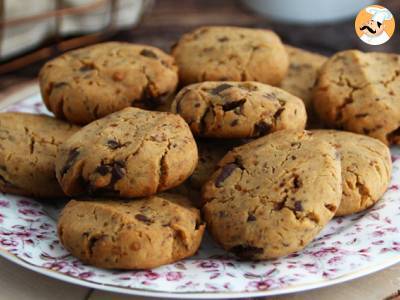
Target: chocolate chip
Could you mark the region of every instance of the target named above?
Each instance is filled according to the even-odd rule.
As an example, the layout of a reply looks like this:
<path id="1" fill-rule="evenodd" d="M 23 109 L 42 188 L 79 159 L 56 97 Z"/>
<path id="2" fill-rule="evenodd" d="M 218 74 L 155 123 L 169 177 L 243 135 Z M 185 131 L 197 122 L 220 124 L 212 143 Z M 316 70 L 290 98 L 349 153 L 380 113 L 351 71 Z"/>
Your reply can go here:
<path id="1" fill-rule="evenodd" d="M 274 210 L 278 211 L 283 209 L 284 205 L 285 205 L 285 201 L 280 202 L 274 203 Z"/>
<path id="2" fill-rule="evenodd" d="M 67 160 L 65 164 L 61 170 L 61 176 L 64 176 L 73 165 L 80 152 L 79 151 L 77 148 L 73 148 L 75 149 L 70 150 Z"/>
<path id="3" fill-rule="evenodd" d="M 303 207 L 301 201 L 295 201 L 294 204 L 294 210 L 297 211 L 303 211 Z"/>
<path id="4" fill-rule="evenodd" d="M 262 136 L 268 133 L 271 129 L 272 128 L 270 124 L 269 124 L 264 121 L 261 121 L 256 124 L 254 129 L 256 137 L 257 136 Z"/>
<path id="5" fill-rule="evenodd" d="M 109 173 L 110 171 L 110 167 L 106 165 L 101 165 L 96 168 L 96 172 L 103 176 Z"/>
<path id="6" fill-rule="evenodd" d="M 229 102 L 226 103 L 222 105 L 224 111 L 227 111 L 232 110 L 243 105 L 246 101 L 246 99 L 240 99 L 240 100 Z"/>
<path id="7" fill-rule="evenodd" d="M 215 186 L 217 187 L 221 187 L 226 178 L 228 178 L 238 166 L 238 165 L 234 163 L 230 163 L 230 164 L 225 165 L 222 169 L 219 175 L 216 179 L 215 182 Z"/>
<path id="8" fill-rule="evenodd" d="M 158 58 L 156 54 L 152 51 L 147 49 L 143 49 L 140 53 L 140 55 L 147 57 L 156 59 Z"/>
<path id="9" fill-rule="evenodd" d="M 224 90 L 232 87 L 232 85 L 224 83 L 224 84 L 219 85 L 210 91 L 212 94 L 216 95 L 223 91 Z"/>
<path id="10" fill-rule="evenodd" d="M 142 214 L 136 214 L 135 217 L 138 221 L 145 223 L 148 225 L 154 222 L 146 216 Z"/>
<path id="11" fill-rule="evenodd" d="M 103 239 L 107 236 L 102 234 L 100 235 L 94 235 L 90 236 L 87 243 L 89 252 L 91 257 L 93 254 L 94 248 L 96 244 L 99 240 Z"/>
<path id="12" fill-rule="evenodd" d="M 239 121 L 240 120 L 236 119 L 234 120 L 229 124 L 233 127 L 235 126 L 238 125 Z"/>
<path id="13" fill-rule="evenodd" d="M 112 140 L 108 140 L 107 142 L 107 146 L 111 149 L 115 150 L 116 149 L 122 147 L 122 146 L 118 141 Z"/>
<path id="14" fill-rule="evenodd" d="M 201 104 L 197 102 L 198 103 L 193 104 L 195 105 L 193 106 L 197 108 L 201 106 Z"/>
<path id="15" fill-rule="evenodd" d="M 249 214 L 247 220 L 247 222 L 251 222 L 256 221 L 256 216 L 252 214 Z"/>
<path id="16" fill-rule="evenodd" d="M 229 38 L 225 36 L 223 37 L 218 38 L 219 43 L 220 42 L 224 42 L 229 41 Z"/>
<path id="17" fill-rule="evenodd" d="M 284 107 L 280 107 L 274 114 L 273 118 L 275 119 L 279 118 L 282 113 L 285 109 Z"/>
<path id="18" fill-rule="evenodd" d="M 125 163 L 122 161 L 115 161 L 112 167 L 112 173 L 111 171 L 112 177 L 112 182 L 114 183 L 124 177 L 125 173 Z"/>
<path id="19" fill-rule="evenodd" d="M 79 69 L 80 72 L 88 72 L 93 70 L 94 69 L 94 65 L 90 64 L 86 64 L 81 67 Z"/>
<path id="20" fill-rule="evenodd" d="M 299 179 L 298 175 L 295 175 L 293 182 L 294 188 L 298 189 L 299 188 L 302 186 L 302 182 L 300 178 Z"/>
<path id="21" fill-rule="evenodd" d="M 261 248 L 256 247 L 247 245 L 237 245 L 230 249 L 231 253 L 232 252 L 239 257 L 243 259 L 251 259 L 255 258 L 256 255 L 261 254 L 265 251 Z"/>

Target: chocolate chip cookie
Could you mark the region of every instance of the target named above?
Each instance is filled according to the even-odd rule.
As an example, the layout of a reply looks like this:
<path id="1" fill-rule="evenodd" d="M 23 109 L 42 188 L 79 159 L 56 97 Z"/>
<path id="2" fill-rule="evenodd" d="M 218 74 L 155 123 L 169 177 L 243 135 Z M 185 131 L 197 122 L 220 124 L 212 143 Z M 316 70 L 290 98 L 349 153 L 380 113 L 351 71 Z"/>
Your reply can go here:
<path id="1" fill-rule="evenodd" d="M 340 157 L 334 147 L 327 142 L 314 137 L 308 132 L 303 131 L 297 132 L 284 130 L 274 133 L 233 149 L 218 164 L 218 169 L 203 188 L 203 198 L 206 203 L 202 210 L 211 235 L 226 249 L 245 259 L 271 259 L 286 255 L 302 249 L 314 238 L 335 214 L 340 203 L 342 192 Z"/>
<path id="2" fill-rule="evenodd" d="M 0 192 L 43 198 L 58 197 L 65 196 L 60 187 L 57 181 L 54 169 L 55 159 L 57 150 L 64 141 L 79 129 L 79 128 L 48 116 L 23 113 L 0 113 Z"/>
<path id="3" fill-rule="evenodd" d="M 200 218 L 200 214 L 197 209 L 190 206 L 188 201 L 182 196 L 170 194 L 162 194 L 148 198 L 136 200 L 124 201 L 113 199 L 88 201 L 70 201 L 63 210 L 58 221 L 58 236 L 64 247 L 73 255 L 86 263 L 103 268 L 130 269 L 148 269 L 174 262 L 193 255 L 199 247 L 205 228 Z"/>
<path id="4" fill-rule="evenodd" d="M 206 81 L 257 81 L 274 85 L 279 84 L 286 74 L 289 65 L 288 56 L 280 39 L 274 32 L 262 29 L 255 29 L 235 27 L 216 27 L 202 27 L 184 35 L 173 48 L 172 53 L 179 67 L 179 77 L 182 84 L 185 85 L 192 83 Z"/>
<path id="5" fill-rule="evenodd" d="M 400 56 L 396 54 L 378 53 L 364 53 L 357 50 L 349 50 L 338 53 L 328 60 L 321 69 L 313 96 L 313 102 L 315 110 L 319 116 L 328 126 L 363 134 L 376 138 L 387 144 L 400 144 L 400 138 Z"/>
<path id="6" fill-rule="evenodd" d="M 278 130 L 287 129 L 304 129 L 307 117 L 304 105 L 302 100 L 278 88 L 256 82 L 204 82 L 187 86 L 178 93 L 172 105 L 172 111 L 181 115 L 188 123 L 194 135 L 205 137 L 230 138 L 242 138 L 259 137 Z"/>
<path id="7" fill-rule="evenodd" d="M 124 197 L 135 197 L 148 196 L 176 186 L 183 182 L 192 173 L 196 166 L 198 157 L 196 144 L 187 124 L 180 116 L 170 113 L 149 111 L 136 108 L 127 108 L 90 123 L 68 139 L 60 148 L 56 160 L 56 175 L 65 193 L 71 196 L 76 196 L 85 194 L 94 195 L 106 195 Z"/>
<path id="8" fill-rule="evenodd" d="M 132 106 L 152 109 L 162 104 L 175 89 L 178 81 L 177 68 L 172 57 L 168 55 L 159 49 L 150 46 L 117 42 L 108 42 L 71 51 L 46 63 L 40 72 L 39 77 L 42 96 L 47 107 L 51 111 L 59 118 L 78 124 L 86 124 L 113 112 Z"/>
<path id="9" fill-rule="evenodd" d="M 343 193 L 341 203 L 335 216 L 341 216 L 359 212 L 364 210 L 370 207 L 377 202 L 386 190 L 390 182 L 391 176 L 391 160 L 390 151 L 388 147 L 378 140 L 367 136 L 348 132 L 329 130 L 317 130 L 312 132 L 316 138 L 320 138 L 329 142 L 335 147 L 341 156 L 342 184 Z"/>
<path id="10" fill-rule="evenodd" d="M 312 105 L 312 90 L 316 81 L 319 69 L 327 61 L 327 57 L 298 48 L 287 45 L 284 45 L 289 56 L 290 63 L 288 73 L 282 81 L 280 85 L 281 88 L 303 100 L 308 114 L 308 122 L 309 126 L 313 127 L 317 126 L 318 122 L 314 113 Z"/>

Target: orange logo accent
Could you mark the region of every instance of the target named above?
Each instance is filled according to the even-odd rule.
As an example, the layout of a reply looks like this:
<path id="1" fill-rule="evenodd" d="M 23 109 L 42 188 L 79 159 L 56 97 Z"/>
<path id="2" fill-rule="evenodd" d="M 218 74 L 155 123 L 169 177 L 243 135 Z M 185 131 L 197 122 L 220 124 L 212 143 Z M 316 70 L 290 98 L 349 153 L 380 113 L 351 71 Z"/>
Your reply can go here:
<path id="1" fill-rule="evenodd" d="M 385 43 L 391 38 L 394 33 L 395 29 L 395 21 L 394 17 L 390 11 L 386 8 L 382 6 L 378 5 L 372 5 L 362 9 L 358 14 L 355 21 L 355 30 L 359 38 L 364 42 L 370 45 L 380 45 Z"/>

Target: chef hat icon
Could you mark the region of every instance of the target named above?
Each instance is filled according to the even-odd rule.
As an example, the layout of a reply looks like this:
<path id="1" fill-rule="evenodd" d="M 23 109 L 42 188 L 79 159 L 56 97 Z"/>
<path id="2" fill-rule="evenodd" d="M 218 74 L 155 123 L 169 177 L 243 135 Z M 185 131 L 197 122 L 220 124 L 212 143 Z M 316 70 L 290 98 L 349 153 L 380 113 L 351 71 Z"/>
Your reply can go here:
<path id="1" fill-rule="evenodd" d="M 366 10 L 366 12 L 373 15 L 371 19 L 376 22 L 380 22 L 382 25 L 385 20 L 391 20 L 393 17 L 391 13 L 388 9 L 384 8 L 371 7 L 367 7 Z"/>

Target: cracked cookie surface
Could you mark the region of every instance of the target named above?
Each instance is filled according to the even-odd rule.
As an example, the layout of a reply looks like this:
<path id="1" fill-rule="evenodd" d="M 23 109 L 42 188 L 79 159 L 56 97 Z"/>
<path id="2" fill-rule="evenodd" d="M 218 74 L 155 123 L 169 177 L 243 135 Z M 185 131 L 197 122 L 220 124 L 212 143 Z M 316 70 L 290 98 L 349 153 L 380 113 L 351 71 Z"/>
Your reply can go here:
<path id="1" fill-rule="evenodd" d="M 175 90 L 178 80 L 177 68 L 172 57 L 157 48 L 145 45 L 123 43 L 117 42 L 109 42 L 70 51 L 46 63 L 40 72 L 39 77 L 42 97 L 48 109 L 54 113 L 57 117 L 78 124 L 85 124 L 111 113 L 130 106 L 153 109 L 161 105 Z"/>
<path id="2" fill-rule="evenodd" d="M 58 223 L 58 235 L 61 242 L 68 251 L 73 255 L 86 263 L 103 268 L 134 269 L 144 269 L 153 268 L 180 260 L 195 254 L 201 242 L 205 227 L 200 218 L 199 210 L 192 207 L 185 197 L 171 194 L 162 194 L 138 200 L 123 201 L 115 199 L 103 199 L 79 201 L 71 200 L 62 211 Z"/>
<path id="3" fill-rule="evenodd" d="M 367 135 L 378 139 L 387 144 L 400 144 L 400 56 L 395 54 L 379 53 L 364 53 L 357 50 L 348 50 L 336 54 L 325 63 L 320 71 L 316 86 L 313 93 L 313 102 L 314 108 L 321 120 L 329 126 Z"/>
<path id="4" fill-rule="evenodd" d="M 126 108 L 122 110 L 95 121 L 84 127 L 66 141 L 59 150 L 56 161 L 56 174 L 62 188 L 67 195 L 74 196 L 87 194 L 92 195 L 108 195 L 124 197 L 135 197 L 148 196 L 176 186 L 183 182 L 193 171 L 196 166 L 198 157 L 196 144 L 187 124 L 180 116 L 170 113 L 149 111 L 136 108 Z"/>
<path id="5" fill-rule="evenodd" d="M 203 188 L 202 195 L 205 202 L 203 213 L 208 228 L 215 240 L 228 250 L 245 259 L 271 259 L 286 255 L 302 249 L 314 238 L 335 214 L 341 199 L 341 181 L 340 158 L 334 147 L 327 142 L 313 137 L 309 132 L 280 131 L 233 149 L 218 164 L 218 169 Z"/>
<path id="6" fill-rule="evenodd" d="M 326 62 L 327 58 L 325 56 L 298 48 L 287 45 L 284 45 L 288 54 L 290 63 L 288 72 L 280 84 L 280 88 L 302 99 L 306 107 L 308 118 L 308 125 L 312 127 L 318 126 L 318 121 L 313 110 L 312 103 L 312 91 L 317 78 L 318 72 L 321 66 Z"/>
<path id="7" fill-rule="evenodd" d="M 60 187 L 57 181 L 54 169 L 57 150 L 62 143 L 69 137 L 76 132 L 79 128 L 48 116 L 23 113 L 0 113 L 0 192 L 43 198 L 56 197 L 65 196 Z"/>
<path id="8" fill-rule="evenodd" d="M 279 88 L 256 82 L 216 82 L 204 82 L 190 85 L 182 89 L 177 95 L 172 105 L 171 110 L 181 115 L 188 123 L 194 135 L 205 137 L 230 138 L 245 138 L 262 136 L 275 131 L 286 129 L 304 129 L 307 117 L 303 101 Z"/>
<path id="9" fill-rule="evenodd" d="M 183 85 L 204 81 L 257 81 L 274 85 L 279 84 L 287 72 L 288 66 L 288 57 L 279 37 L 273 32 L 268 30 L 254 29 L 235 27 L 216 27 L 202 27 L 184 35 L 174 47 L 172 53 L 179 67 L 179 77 Z"/>
<path id="10" fill-rule="evenodd" d="M 323 139 L 331 143 L 337 150 L 341 157 L 342 187 L 343 193 L 341 203 L 335 216 L 341 216 L 359 212 L 364 210 L 375 204 L 385 192 L 390 182 L 392 165 L 390 151 L 388 147 L 378 140 L 370 137 L 349 132 L 329 130 L 313 130 L 314 137 Z"/>

